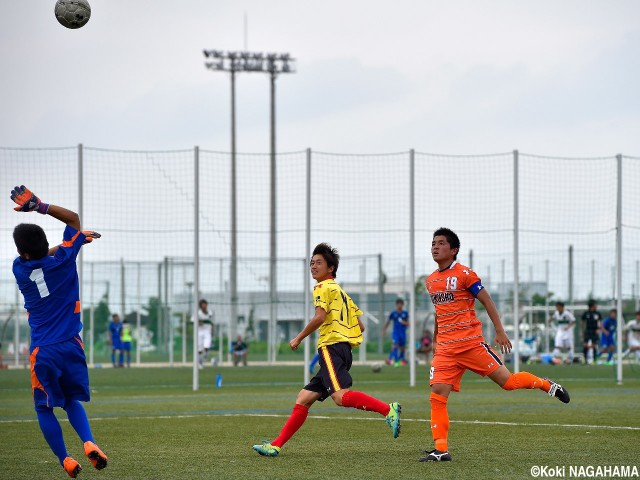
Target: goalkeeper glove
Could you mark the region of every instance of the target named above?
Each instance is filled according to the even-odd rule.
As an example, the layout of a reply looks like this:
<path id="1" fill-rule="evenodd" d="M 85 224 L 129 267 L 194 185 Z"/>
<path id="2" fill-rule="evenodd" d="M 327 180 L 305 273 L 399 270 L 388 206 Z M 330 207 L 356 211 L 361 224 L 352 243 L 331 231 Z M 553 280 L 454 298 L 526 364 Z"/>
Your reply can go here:
<path id="1" fill-rule="evenodd" d="M 91 243 L 94 239 L 101 238 L 101 234 L 97 232 L 89 230 L 86 230 L 81 232 L 85 235 L 85 239 L 83 243 L 84 244 Z"/>
<path id="2" fill-rule="evenodd" d="M 36 210 L 42 214 L 46 214 L 50 204 L 43 203 L 39 198 L 23 185 L 19 187 L 17 185 L 11 192 L 11 199 L 19 206 L 14 208 L 15 211 L 30 212 Z"/>

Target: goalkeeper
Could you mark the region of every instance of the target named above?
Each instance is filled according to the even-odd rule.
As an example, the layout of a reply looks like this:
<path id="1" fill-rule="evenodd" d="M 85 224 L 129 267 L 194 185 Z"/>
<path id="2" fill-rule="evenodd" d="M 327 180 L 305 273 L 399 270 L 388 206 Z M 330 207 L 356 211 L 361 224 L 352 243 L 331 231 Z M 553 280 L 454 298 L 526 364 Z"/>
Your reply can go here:
<path id="1" fill-rule="evenodd" d="M 38 423 L 47 443 L 68 475 L 75 479 L 83 467 L 68 454 L 60 425 L 53 411 L 54 406 L 65 410 L 70 423 L 83 443 L 84 452 L 94 467 L 99 470 L 107 466 L 107 456 L 96 446 L 85 410 L 80 401 L 90 401 L 89 379 L 84 349 L 80 333 L 82 327 L 78 277 L 75 261 L 82 245 L 101 237 L 98 233 L 90 231 L 82 232 L 78 214 L 59 206 L 46 204 L 23 185 L 12 190 L 11 198 L 18 206 L 14 209 L 19 212 L 36 212 L 53 217 L 66 224 L 61 244 L 50 248 L 43 228 L 35 224 L 21 223 L 14 228 L 13 236 L 19 255 L 13 263 L 13 272 L 18 286 L 24 297 L 31 330 L 30 353 L 31 377 L 33 396 Z"/>

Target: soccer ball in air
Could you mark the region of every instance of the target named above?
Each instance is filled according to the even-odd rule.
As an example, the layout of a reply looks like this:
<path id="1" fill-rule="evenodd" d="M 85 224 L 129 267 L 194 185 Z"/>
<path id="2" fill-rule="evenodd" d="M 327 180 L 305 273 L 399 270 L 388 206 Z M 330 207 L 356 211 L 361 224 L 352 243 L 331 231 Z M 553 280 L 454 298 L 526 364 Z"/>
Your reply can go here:
<path id="1" fill-rule="evenodd" d="M 54 11 L 58 22 L 68 29 L 77 29 L 82 27 L 89 21 L 91 14 L 91 9 L 87 0 L 57 0 Z"/>
<path id="2" fill-rule="evenodd" d="M 371 364 L 371 368 L 374 373 L 379 373 L 382 369 L 382 364 L 378 362 Z"/>

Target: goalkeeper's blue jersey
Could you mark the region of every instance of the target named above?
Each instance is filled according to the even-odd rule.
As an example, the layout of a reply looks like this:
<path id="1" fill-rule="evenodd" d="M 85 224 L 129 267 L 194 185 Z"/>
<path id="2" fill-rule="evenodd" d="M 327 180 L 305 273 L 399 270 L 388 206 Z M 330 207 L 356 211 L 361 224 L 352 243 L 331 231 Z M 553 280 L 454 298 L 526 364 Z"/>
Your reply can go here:
<path id="1" fill-rule="evenodd" d="M 65 341 L 77 335 L 82 329 L 79 293 L 79 283 L 75 260 L 85 238 L 83 233 L 67 225 L 63 235 L 63 242 L 53 256 L 49 255 L 37 260 L 25 260 L 19 257 L 14 260 L 13 272 L 20 290 L 24 297 L 31 333 L 31 348 Z"/>

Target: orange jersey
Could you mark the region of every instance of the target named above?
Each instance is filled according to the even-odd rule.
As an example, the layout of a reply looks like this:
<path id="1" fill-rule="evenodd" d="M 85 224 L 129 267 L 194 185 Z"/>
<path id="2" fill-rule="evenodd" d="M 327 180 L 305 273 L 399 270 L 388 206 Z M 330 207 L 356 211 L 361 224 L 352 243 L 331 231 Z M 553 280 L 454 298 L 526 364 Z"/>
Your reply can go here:
<path id="1" fill-rule="evenodd" d="M 449 354 L 459 352 L 467 349 L 472 345 L 476 345 L 484 340 L 482 332 L 482 323 L 478 320 L 474 308 L 475 297 L 483 287 L 477 274 L 469 268 L 454 261 L 454 263 L 441 271 L 437 270 L 426 279 L 426 289 L 430 296 L 436 310 L 437 333 L 436 342 L 437 353 Z"/>

